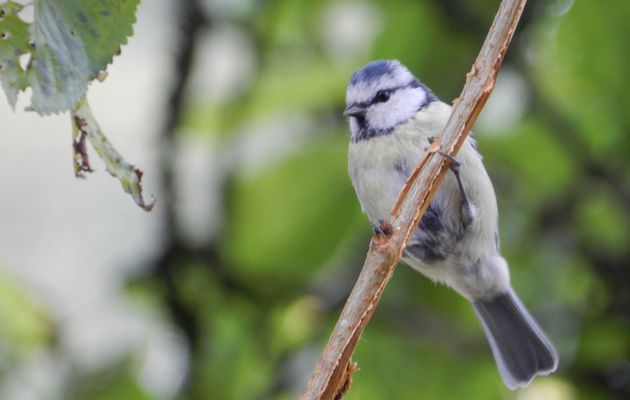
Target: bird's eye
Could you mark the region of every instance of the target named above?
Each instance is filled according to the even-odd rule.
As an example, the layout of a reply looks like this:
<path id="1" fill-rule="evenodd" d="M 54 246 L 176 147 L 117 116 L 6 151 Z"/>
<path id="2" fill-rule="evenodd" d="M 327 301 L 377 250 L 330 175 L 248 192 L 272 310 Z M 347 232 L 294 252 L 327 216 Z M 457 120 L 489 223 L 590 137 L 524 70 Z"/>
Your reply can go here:
<path id="1" fill-rule="evenodd" d="M 376 93 L 376 94 L 373 101 L 377 103 L 385 102 L 389 100 L 390 96 L 390 91 L 388 90 L 381 90 Z"/>

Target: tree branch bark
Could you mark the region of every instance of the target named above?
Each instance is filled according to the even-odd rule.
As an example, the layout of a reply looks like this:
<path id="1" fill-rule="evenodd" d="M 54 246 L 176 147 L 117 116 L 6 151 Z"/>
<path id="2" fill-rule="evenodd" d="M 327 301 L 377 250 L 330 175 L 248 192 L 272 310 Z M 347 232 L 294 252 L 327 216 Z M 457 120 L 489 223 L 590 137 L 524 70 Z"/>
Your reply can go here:
<path id="1" fill-rule="evenodd" d="M 301 397 L 302 400 L 321 399 L 340 399 L 348 390 L 356 366 L 350 359 L 363 331 L 374 311 L 410 236 L 416 228 L 447 171 L 448 163 L 444 157 L 435 153 L 439 150 L 452 156 L 457 154 L 493 89 L 498 72 L 527 0 L 503 0 L 481 50 L 467 77 L 466 83 L 459 98 L 455 101 L 453 111 L 439 140 L 434 141 L 405 184 L 391 213 L 391 234 L 387 237 L 377 235 L 373 237 L 362 271 L 349 297 L 338 321 Z"/>

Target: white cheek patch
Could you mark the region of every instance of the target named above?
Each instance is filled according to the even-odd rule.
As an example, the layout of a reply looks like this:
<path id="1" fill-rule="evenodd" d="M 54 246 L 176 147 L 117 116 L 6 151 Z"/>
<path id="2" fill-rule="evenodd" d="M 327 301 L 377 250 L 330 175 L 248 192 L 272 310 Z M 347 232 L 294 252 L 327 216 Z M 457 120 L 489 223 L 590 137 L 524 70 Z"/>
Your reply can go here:
<path id="1" fill-rule="evenodd" d="M 389 130 L 406 121 L 414 115 L 427 101 L 427 94 L 421 86 L 416 88 L 406 88 L 395 91 L 387 102 L 374 104 L 368 110 L 366 115 L 369 126 L 379 130 Z"/>

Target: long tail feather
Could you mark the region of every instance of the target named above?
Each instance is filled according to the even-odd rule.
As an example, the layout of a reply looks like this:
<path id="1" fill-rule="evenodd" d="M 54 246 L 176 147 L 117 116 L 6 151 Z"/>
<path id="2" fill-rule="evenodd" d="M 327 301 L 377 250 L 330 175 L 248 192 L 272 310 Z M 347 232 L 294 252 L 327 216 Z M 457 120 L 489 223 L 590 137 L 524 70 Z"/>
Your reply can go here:
<path id="1" fill-rule="evenodd" d="M 513 390 L 520 386 L 525 386 L 531 382 L 536 375 L 548 375 L 556 370 L 558 362 L 557 354 L 552 344 L 512 290 L 511 290 L 490 300 L 480 300 L 473 302 L 474 308 L 483 326 L 492 350 L 499 372 L 506 386 Z"/>

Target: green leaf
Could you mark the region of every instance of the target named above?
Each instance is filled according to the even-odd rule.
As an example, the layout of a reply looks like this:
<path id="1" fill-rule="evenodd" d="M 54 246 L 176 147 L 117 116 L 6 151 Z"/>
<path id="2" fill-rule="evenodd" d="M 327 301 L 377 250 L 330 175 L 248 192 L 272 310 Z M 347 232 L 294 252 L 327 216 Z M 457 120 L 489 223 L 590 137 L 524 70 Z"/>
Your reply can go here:
<path id="1" fill-rule="evenodd" d="M 26 29 L 29 25 L 21 19 L 18 14 L 22 6 L 16 3 L 8 2 L 1 7 L 5 10 L 5 17 L 0 20 L 0 29 L 9 33 L 0 49 L 0 61 L 3 65 L 2 81 L 10 103 L 14 106 L 18 90 L 29 86 L 33 89 L 32 108 L 40 114 L 54 113 L 71 109 L 86 93 L 88 82 L 105 69 L 132 32 L 132 26 L 135 21 L 135 13 L 139 0 L 104 0 L 100 1 L 70 0 L 61 1 L 45 0 L 34 1 L 34 21 L 30 26 L 30 46 Z M 19 65 L 19 55 L 30 53 L 31 58 L 27 68 L 24 72 Z"/>
<path id="2" fill-rule="evenodd" d="M 80 177 L 82 172 L 90 172 L 91 170 L 87 157 L 87 153 L 84 148 L 84 140 L 87 137 L 101 159 L 105 162 L 107 171 L 113 176 L 119 179 L 126 193 L 131 194 L 135 202 L 146 211 L 151 211 L 154 205 L 155 201 L 146 202 L 143 197 L 142 193 L 141 180 L 143 173 L 133 165 L 127 162 L 116 150 L 108 140 L 101 130 L 86 100 L 82 99 L 72 111 L 73 135 L 73 143 L 75 151 L 74 159 L 75 165 L 75 173 Z"/>
<path id="3" fill-rule="evenodd" d="M 53 0 L 45 0 L 50 11 L 63 13 L 66 21 L 83 43 L 87 54 L 89 66 L 90 79 L 96 77 L 99 72 L 105 69 L 119 51 L 121 46 L 127 42 L 127 38 L 133 34 L 133 25 L 135 21 L 135 12 L 140 0 L 103 0 L 99 1 L 69 0 L 61 2 Z"/>
<path id="4" fill-rule="evenodd" d="M 63 8 L 66 2 L 60 2 L 53 4 L 47 0 L 35 1 L 35 19 L 31 31 L 35 47 L 32 53 L 32 58 L 27 73 L 29 83 L 33 91 L 32 106 L 36 111 L 43 114 L 62 111 L 73 107 L 75 103 L 85 95 L 87 89 L 89 66 L 84 44 L 64 17 Z"/>
<path id="5" fill-rule="evenodd" d="M 32 27 L 32 31 L 35 48 L 32 54 L 32 63 L 28 71 L 29 81 L 33 89 L 32 105 L 37 112 L 44 113 L 63 111 L 73 107 L 77 101 L 84 97 L 87 87 L 88 80 L 92 79 L 110 63 L 122 44 L 126 43 L 128 36 L 132 34 L 132 26 L 135 21 L 135 11 L 139 0 L 113 0 L 94 2 L 79 0 L 67 0 L 62 2 L 50 0 L 40 0 L 35 3 L 35 20 Z"/>
<path id="6" fill-rule="evenodd" d="M 24 71 L 21 67 L 19 61 L 20 56 L 29 52 L 28 41 L 29 43 L 28 28 L 28 24 L 21 19 L 17 14 L 21 10 L 23 6 L 17 3 L 10 1 L 0 5 L 0 80 L 10 105 L 14 108 L 19 90 L 26 86 L 26 82 L 23 75 Z"/>

